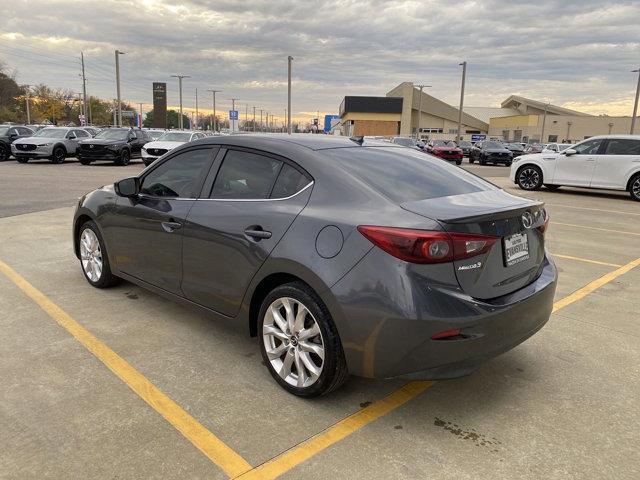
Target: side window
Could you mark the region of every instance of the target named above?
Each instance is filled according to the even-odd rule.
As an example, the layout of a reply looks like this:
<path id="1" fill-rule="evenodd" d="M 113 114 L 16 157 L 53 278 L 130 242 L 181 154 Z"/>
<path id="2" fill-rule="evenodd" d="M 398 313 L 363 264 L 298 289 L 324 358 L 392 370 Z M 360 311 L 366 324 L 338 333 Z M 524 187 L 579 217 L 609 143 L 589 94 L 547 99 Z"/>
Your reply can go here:
<path id="1" fill-rule="evenodd" d="M 595 140 L 591 140 L 583 142 L 573 147 L 576 150 L 577 154 L 588 155 L 592 155 L 597 154 L 599 149 L 602 142 L 599 138 Z"/>
<path id="2" fill-rule="evenodd" d="M 211 152 L 210 148 L 191 150 L 179 154 L 165 162 L 153 170 L 142 180 L 141 193 L 158 197 L 179 198 L 196 198 L 199 192 L 201 181 L 206 175 L 210 166 Z"/>
<path id="3" fill-rule="evenodd" d="M 20 127 L 19 126 L 18 131 L 20 135 L 33 135 L 33 133 L 30 129 L 22 127 Z"/>
<path id="4" fill-rule="evenodd" d="M 290 197 L 304 188 L 310 181 L 306 176 L 293 167 L 285 163 L 277 179 L 270 198 L 283 198 Z"/>
<path id="5" fill-rule="evenodd" d="M 78 138 L 86 138 L 90 136 L 88 133 L 83 130 L 74 130 L 75 133 Z"/>
<path id="6" fill-rule="evenodd" d="M 282 166 L 282 162 L 272 158 L 257 154 L 242 151 L 228 150 L 215 180 L 210 197 L 214 199 L 267 199 Z"/>
<path id="7" fill-rule="evenodd" d="M 627 139 L 613 138 L 609 138 L 604 154 L 609 155 L 640 155 L 640 140 Z"/>
<path id="8" fill-rule="evenodd" d="M 14 128 L 10 129 L 8 133 L 10 134 L 8 135 L 18 135 L 19 133 L 17 128 Z"/>

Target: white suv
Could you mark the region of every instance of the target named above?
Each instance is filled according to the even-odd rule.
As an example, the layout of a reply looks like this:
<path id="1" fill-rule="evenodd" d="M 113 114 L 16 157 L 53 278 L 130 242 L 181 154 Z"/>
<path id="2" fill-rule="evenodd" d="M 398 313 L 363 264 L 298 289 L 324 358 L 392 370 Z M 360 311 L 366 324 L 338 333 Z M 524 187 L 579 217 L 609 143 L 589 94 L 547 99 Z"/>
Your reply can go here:
<path id="1" fill-rule="evenodd" d="M 634 200 L 640 201 L 640 135 L 607 135 L 589 138 L 559 153 L 547 152 L 516 157 L 511 165 L 510 179 L 524 190 L 537 190 L 543 185 L 552 191 L 562 186 L 569 186 L 629 191 Z"/>

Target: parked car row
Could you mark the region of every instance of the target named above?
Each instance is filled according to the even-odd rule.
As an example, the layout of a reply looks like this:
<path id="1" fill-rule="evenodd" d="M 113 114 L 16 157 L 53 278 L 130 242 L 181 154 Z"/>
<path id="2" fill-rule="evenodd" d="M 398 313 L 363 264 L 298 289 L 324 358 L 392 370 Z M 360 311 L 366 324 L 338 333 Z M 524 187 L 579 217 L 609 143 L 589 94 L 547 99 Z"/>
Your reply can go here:
<path id="1" fill-rule="evenodd" d="M 194 131 L 178 131 L 127 127 L 100 129 L 92 127 L 64 127 L 46 126 L 37 130 L 23 125 L 0 125 L 0 160 L 7 160 L 11 155 L 21 164 L 36 159 L 47 159 L 52 163 L 63 163 L 67 157 L 76 156 L 82 165 L 88 165 L 96 161 L 109 161 L 119 165 L 128 165 L 132 158 L 141 158 L 147 166 L 158 158 L 174 148 L 184 143 L 206 137 L 206 133 Z"/>

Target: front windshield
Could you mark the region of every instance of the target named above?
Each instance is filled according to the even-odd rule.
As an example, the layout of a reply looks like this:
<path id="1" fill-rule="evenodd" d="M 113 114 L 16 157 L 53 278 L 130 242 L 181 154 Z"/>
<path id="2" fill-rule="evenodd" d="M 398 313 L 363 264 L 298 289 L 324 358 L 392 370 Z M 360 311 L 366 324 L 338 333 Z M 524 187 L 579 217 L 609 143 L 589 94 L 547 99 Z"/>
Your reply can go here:
<path id="1" fill-rule="evenodd" d="M 187 132 L 166 132 L 157 140 L 164 141 L 189 142 L 191 135 L 191 133 Z"/>
<path id="2" fill-rule="evenodd" d="M 163 136 L 166 133 L 163 131 L 147 131 L 147 133 L 152 139 L 156 140 Z"/>
<path id="3" fill-rule="evenodd" d="M 514 143 L 508 143 L 510 144 L 506 144 L 507 148 L 520 149 L 522 148 L 521 145 Z"/>
<path id="4" fill-rule="evenodd" d="M 6 135 L 7 131 L 8 133 L 9 128 L 10 127 L 0 127 L 0 135 Z"/>
<path id="5" fill-rule="evenodd" d="M 504 148 L 503 145 L 496 142 L 492 142 L 490 141 L 483 144 L 483 147 L 488 148 L 500 149 Z"/>
<path id="6" fill-rule="evenodd" d="M 51 128 L 44 128 L 33 135 L 34 137 L 57 138 L 65 138 L 67 131 L 67 129 Z"/>
<path id="7" fill-rule="evenodd" d="M 95 138 L 99 139 L 112 140 L 126 140 L 128 136 L 128 130 L 117 130 L 105 130 L 97 134 Z"/>
<path id="8" fill-rule="evenodd" d="M 433 142 L 433 146 L 438 147 L 449 146 L 449 141 L 443 140 L 436 140 Z"/>
<path id="9" fill-rule="evenodd" d="M 473 145 L 469 142 L 465 141 L 459 141 L 457 145 L 461 147 L 470 147 Z"/>
<path id="10" fill-rule="evenodd" d="M 415 144 L 413 140 L 412 139 L 404 138 L 396 138 L 394 141 L 394 143 L 404 146 L 413 147 Z"/>

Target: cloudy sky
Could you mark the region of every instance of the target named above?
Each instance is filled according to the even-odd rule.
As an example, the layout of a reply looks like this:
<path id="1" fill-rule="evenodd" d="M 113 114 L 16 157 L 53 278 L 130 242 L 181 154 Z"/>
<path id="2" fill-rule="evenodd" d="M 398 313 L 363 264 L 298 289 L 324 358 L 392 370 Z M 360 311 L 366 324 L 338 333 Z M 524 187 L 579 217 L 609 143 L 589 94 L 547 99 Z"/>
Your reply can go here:
<path id="1" fill-rule="evenodd" d="M 192 76 L 184 81 L 184 107 L 195 107 L 195 88 L 199 89 L 201 109 L 211 106 L 210 88 L 224 91 L 218 97 L 219 109 L 229 109 L 231 97 L 239 98 L 240 111 L 256 106 L 283 118 L 286 104 L 286 57 L 294 56 L 293 117 L 301 120 L 319 113 L 335 113 L 344 95 L 382 95 L 402 81 L 430 84 L 429 93 L 455 105 L 458 100 L 461 60 L 469 61 L 465 103 L 470 106 L 498 106 L 509 94 L 517 94 L 596 114 L 631 115 L 637 77 L 629 71 L 640 66 L 640 1 L 565 0 L 391 1 L 187 0 L 83 0 L 13 0 L 4 2 L 0 19 L 0 62 L 14 71 L 20 84 L 45 83 L 54 87 L 81 91 L 79 55 L 85 53 L 89 93 L 105 98 L 115 98 L 114 49 L 127 52 L 121 59 L 122 95 L 125 100 L 150 104 L 152 81 L 167 81 L 170 105 L 178 104 L 176 73 Z"/>

